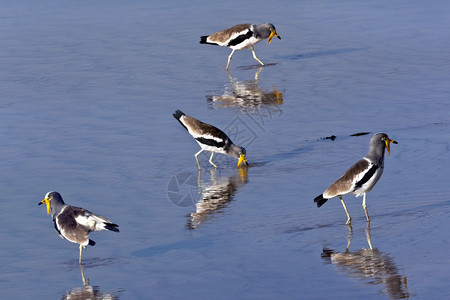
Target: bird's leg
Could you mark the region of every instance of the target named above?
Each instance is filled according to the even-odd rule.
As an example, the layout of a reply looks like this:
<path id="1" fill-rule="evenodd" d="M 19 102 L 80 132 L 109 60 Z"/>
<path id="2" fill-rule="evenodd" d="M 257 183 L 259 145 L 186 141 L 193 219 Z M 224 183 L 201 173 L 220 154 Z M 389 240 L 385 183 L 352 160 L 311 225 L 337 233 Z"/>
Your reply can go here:
<path id="1" fill-rule="evenodd" d="M 202 149 L 194 155 L 198 165 L 200 171 L 201 167 L 200 164 L 198 160 L 198 156 L 202 151 L 203 153 L 203 149 Z"/>
<path id="2" fill-rule="evenodd" d="M 231 60 L 233 53 L 234 55 L 235 49 L 233 49 L 230 55 L 229 55 L 227 63 L 226 70 L 228 70 L 229 64 Z"/>
<path id="3" fill-rule="evenodd" d="M 254 59 L 258 61 L 261 65 L 265 65 L 264 64 L 256 55 L 255 50 L 254 52 L 254 48 L 252 45 L 251 48 L 253 55 Z"/>
<path id="4" fill-rule="evenodd" d="M 213 163 L 212 159 L 213 159 L 214 152 L 211 152 L 211 155 L 209 160 L 210 164 L 211 164 L 216 168 L 218 167 Z"/>
<path id="5" fill-rule="evenodd" d="M 347 219 L 346 225 L 352 224 L 351 223 L 351 217 L 347 209 L 343 199 L 341 195 L 339 195 L 339 197 L 346 213 L 348 218 L 348 221 Z"/>
<path id="6" fill-rule="evenodd" d="M 364 193 L 363 196 L 363 200 L 362 205 L 365 212 L 367 221 L 369 224 L 370 226 L 370 220 L 367 209 L 366 200 L 366 193 Z"/>
<path id="7" fill-rule="evenodd" d="M 81 265 L 82 250 L 84 247 L 84 246 L 80 244 L 79 251 L 79 264 Z"/>

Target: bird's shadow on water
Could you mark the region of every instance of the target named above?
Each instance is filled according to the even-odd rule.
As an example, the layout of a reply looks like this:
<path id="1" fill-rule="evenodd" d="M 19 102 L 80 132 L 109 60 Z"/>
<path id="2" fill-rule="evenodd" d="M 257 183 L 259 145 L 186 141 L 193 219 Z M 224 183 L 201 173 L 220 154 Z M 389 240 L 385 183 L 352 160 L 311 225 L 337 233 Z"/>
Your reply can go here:
<path id="1" fill-rule="evenodd" d="M 195 249 L 197 250 L 201 249 L 210 248 L 213 244 L 215 240 L 214 236 L 207 236 L 209 237 L 186 239 L 178 242 L 170 243 L 162 245 L 153 246 L 137 250 L 131 253 L 132 256 L 139 257 L 152 257 L 160 254 L 164 254 L 170 251 L 179 250 L 191 250 Z"/>
<path id="2" fill-rule="evenodd" d="M 262 68 L 272 66 L 278 65 L 278 63 L 267 63 L 263 65 L 257 64 L 244 66 L 240 66 L 236 67 L 236 69 L 241 70 L 250 70 Z"/>
<path id="3" fill-rule="evenodd" d="M 363 51 L 369 49 L 368 47 L 362 47 L 358 48 L 348 48 L 332 49 L 323 51 L 309 52 L 311 53 L 296 54 L 285 56 L 286 59 L 289 60 L 305 59 L 310 58 L 325 56 L 335 55 L 353 52 Z"/>
<path id="4" fill-rule="evenodd" d="M 416 206 L 408 209 L 402 209 L 398 211 L 393 211 L 374 214 L 371 214 L 371 219 L 378 221 L 383 220 L 383 224 L 378 227 L 391 227 L 396 226 L 400 223 L 404 222 L 406 219 L 397 217 L 408 217 L 412 219 L 419 217 L 423 217 L 427 212 L 434 211 L 437 209 L 444 209 L 450 206 L 450 200 L 446 199 L 442 199 L 444 200 L 438 203 L 428 204 L 420 206 Z M 300 233 L 318 229 L 335 227 L 345 225 L 345 219 L 336 219 L 336 222 L 323 223 L 312 225 L 304 225 L 292 226 L 289 228 L 283 230 L 280 232 L 289 234 L 292 233 Z M 353 222 L 358 224 L 366 222 L 366 218 L 363 214 L 362 216 L 352 218 Z"/>
<path id="5" fill-rule="evenodd" d="M 312 226 L 305 226 L 299 227 L 301 226 L 296 227 L 292 227 L 283 231 L 283 232 L 288 234 L 291 233 L 297 233 L 304 232 L 312 230 L 320 229 L 324 228 L 333 227 L 339 224 L 336 222 L 337 223 L 319 224 Z"/>
<path id="6" fill-rule="evenodd" d="M 450 200 L 443 198 L 442 201 L 435 203 L 422 205 L 420 206 L 415 206 L 407 209 L 403 209 L 399 211 L 392 211 L 378 214 L 373 216 L 377 216 L 380 218 L 384 218 L 392 220 L 398 220 L 398 219 L 392 217 L 412 217 L 410 218 L 422 217 L 428 212 L 436 211 L 436 209 L 441 210 L 445 208 L 450 206 Z M 398 222 L 394 221 L 392 222 Z"/>
<path id="7" fill-rule="evenodd" d="M 368 47 L 360 47 L 358 48 L 343 48 L 326 50 L 322 51 L 318 51 L 306 53 L 288 55 L 281 58 L 288 60 L 293 60 L 313 58 L 317 57 L 326 56 L 330 56 L 348 53 L 355 52 L 364 51 L 370 48 Z M 267 63 L 263 65 L 258 64 L 242 66 L 235 67 L 238 70 L 248 70 L 257 69 L 263 67 L 274 66 L 280 63 Z"/>
<path id="8" fill-rule="evenodd" d="M 81 266 L 87 269 L 102 266 L 106 266 L 115 264 L 119 262 L 119 258 L 102 258 L 94 257 L 92 258 L 84 258 L 82 259 Z M 80 264 L 79 264 L 77 259 L 73 259 L 75 260 L 63 262 L 61 266 L 61 267 L 65 269 L 76 269 L 80 268 Z"/>
<path id="9" fill-rule="evenodd" d="M 249 167 L 264 166 L 273 162 L 281 161 L 290 159 L 299 155 L 304 155 L 305 153 L 312 152 L 317 150 L 317 142 L 325 141 L 324 142 L 330 141 L 334 141 L 337 139 L 341 140 L 345 140 L 350 138 L 363 136 L 371 133 L 369 132 L 360 132 L 345 136 L 338 136 L 332 135 L 315 139 L 301 141 L 304 145 L 301 147 L 278 153 L 264 157 L 259 160 L 253 161 L 249 163 Z M 311 167 L 324 166 L 329 165 L 335 163 L 329 163 L 321 162 L 323 163 L 311 162 L 308 161 L 308 163 L 302 167 L 306 168 Z"/>

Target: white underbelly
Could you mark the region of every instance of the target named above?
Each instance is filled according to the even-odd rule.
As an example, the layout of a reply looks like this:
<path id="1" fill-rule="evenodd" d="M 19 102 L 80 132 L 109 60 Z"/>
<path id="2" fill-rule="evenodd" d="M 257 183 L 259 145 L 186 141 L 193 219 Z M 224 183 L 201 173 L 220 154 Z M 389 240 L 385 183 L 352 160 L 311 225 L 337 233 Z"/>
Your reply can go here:
<path id="1" fill-rule="evenodd" d="M 219 153 L 226 154 L 223 148 L 221 146 L 220 148 L 216 147 L 203 144 L 199 142 L 198 143 L 203 150 Z"/>
<path id="2" fill-rule="evenodd" d="M 377 182 L 381 176 L 383 172 L 384 167 L 382 167 L 378 169 L 377 170 L 370 180 L 369 180 L 364 184 L 360 187 L 356 189 L 352 192 L 351 193 L 358 197 L 371 190 Z"/>
<path id="3" fill-rule="evenodd" d="M 230 46 L 231 49 L 240 50 L 248 48 L 257 43 L 261 41 L 261 39 L 258 39 L 252 36 L 251 38 L 246 40 L 239 44 L 234 46 Z"/>

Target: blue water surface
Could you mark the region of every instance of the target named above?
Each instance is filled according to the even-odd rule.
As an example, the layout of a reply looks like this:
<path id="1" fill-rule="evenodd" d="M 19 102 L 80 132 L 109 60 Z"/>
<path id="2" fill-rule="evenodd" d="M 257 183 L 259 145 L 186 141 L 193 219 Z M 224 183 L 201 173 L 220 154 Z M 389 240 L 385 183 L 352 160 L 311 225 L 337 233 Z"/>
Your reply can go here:
<path id="1" fill-rule="evenodd" d="M 213 2 L 195 1 L 44 1 L 3 1 L 0 8 L 0 184 L 2 208 L 0 212 L 0 282 L 2 299 L 114 298 L 120 299 L 355 299 L 449 298 L 450 294 L 449 228 L 450 126 L 450 4 L 446 1 L 234 1 Z M 343 196 L 352 217 L 352 228 L 345 226 L 346 216 L 337 198 L 318 209 L 313 201 L 354 162 L 366 154 L 370 137 L 374 132 L 384 132 L 399 142 L 386 157 L 384 174 L 367 198 L 371 222 L 368 228 L 359 197 Z M 120 225 L 120 233 L 103 232 L 90 235 L 98 243 L 83 252 L 83 266 L 78 266 L 78 245 L 59 239 L 45 210 L 38 202 L 51 190 L 59 191 L 67 203 L 89 209 Z M 203 168 L 200 174 L 193 156 L 200 148 L 171 114 L 177 109 L 224 130 L 236 144 L 245 146 L 250 167 L 238 170 L 235 160 L 216 153 L 214 160 L 220 168 L 212 170 L 207 152 L 199 156 Z M 235 52 L 228 74 L 224 69 L 230 49 L 199 44 L 199 37 L 241 23 L 258 23 L 273 22 L 281 38 L 257 44 L 254 49 L 266 66 L 261 68 L 248 50 Z"/>

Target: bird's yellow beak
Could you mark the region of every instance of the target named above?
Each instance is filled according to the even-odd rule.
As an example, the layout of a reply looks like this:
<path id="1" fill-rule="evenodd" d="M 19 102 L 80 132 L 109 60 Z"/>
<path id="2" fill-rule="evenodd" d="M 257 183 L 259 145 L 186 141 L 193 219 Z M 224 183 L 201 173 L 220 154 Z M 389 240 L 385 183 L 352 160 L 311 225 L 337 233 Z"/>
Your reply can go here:
<path id="1" fill-rule="evenodd" d="M 42 200 L 42 201 L 37 204 L 40 205 L 45 203 L 46 204 L 47 214 L 51 213 L 50 212 L 50 201 L 48 197 Z"/>
<path id="2" fill-rule="evenodd" d="M 244 154 L 242 153 L 241 153 L 239 158 L 238 161 L 237 166 L 239 167 L 242 163 L 243 161 L 247 166 L 248 164 L 248 163 Z"/>
<path id="3" fill-rule="evenodd" d="M 398 142 L 394 140 L 392 140 L 388 138 L 385 141 L 386 147 L 388 154 L 389 157 L 390 153 L 390 143 L 398 144 Z"/>
<path id="4" fill-rule="evenodd" d="M 277 33 L 275 30 L 272 30 L 268 40 L 267 44 L 270 44 L 273 37 L 275 36 L 279 39 L 281 39 L 281 38 Z"/>

